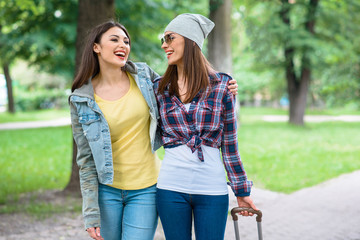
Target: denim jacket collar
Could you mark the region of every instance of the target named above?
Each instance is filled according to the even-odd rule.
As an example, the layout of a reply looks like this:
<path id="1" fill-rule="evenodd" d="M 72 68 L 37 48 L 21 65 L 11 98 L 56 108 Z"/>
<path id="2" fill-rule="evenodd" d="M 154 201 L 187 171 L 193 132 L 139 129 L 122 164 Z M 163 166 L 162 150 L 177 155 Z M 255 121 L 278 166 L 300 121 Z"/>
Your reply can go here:
<path id="1" fill-rule="evenodd" d="M 136 65 L 136 64 L 129 60 L 128 60 L 125 65 L 124 68 L 124 70 L 132 74 L 136 74 L 138 73 L 138 69 Z"/>

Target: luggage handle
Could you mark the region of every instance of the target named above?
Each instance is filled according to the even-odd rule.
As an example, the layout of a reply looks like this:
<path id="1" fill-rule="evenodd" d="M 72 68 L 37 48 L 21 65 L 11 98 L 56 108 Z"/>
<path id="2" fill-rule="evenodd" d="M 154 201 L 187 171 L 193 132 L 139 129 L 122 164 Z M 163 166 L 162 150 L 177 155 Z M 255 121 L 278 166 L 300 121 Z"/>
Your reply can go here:
<path id="1" fill-rule="evenodd" d="M 262 231 L 261 220 L 262 222 L 262 213 L 259 209 L 258 211 L 251 208 L 241 207 L 234 207 L 231 211 L 231 213 L 233 220 L 235 230 L 235 234 L 236 240 L 240 240 L 240 238 L 238 226 L 237 221 L 238 221 L 238 217 L 237 213 L 241 212 L 242 211 L 247 211 L 257 215 L 256 218 L 257 224 L 258 236 L 259 240 L 263 240 Z"/>
<path id="2" fill-rule="evenodd" d="M 242 211 L 247 211 L 257 215 L 256 217 L 256 221 L 259 222 L 263 221 L 262 220 L 262 212 L 259 210 L 254 210 L 253 208 L 239 207 L 235 207 L 231 210 L 231 214 L 234 221 L 237 221 L 238 219 L 238 215 L 235 213 L 240 213 Z"/>

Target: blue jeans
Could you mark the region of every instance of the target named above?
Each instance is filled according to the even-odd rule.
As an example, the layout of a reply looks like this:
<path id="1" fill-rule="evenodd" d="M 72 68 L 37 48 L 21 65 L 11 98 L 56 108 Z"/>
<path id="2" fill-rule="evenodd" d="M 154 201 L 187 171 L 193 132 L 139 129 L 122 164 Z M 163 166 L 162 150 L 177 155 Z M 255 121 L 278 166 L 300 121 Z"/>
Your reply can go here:
<path id="1" fill-rule="evenodd" d="M 156 195 L 156 185 L 144 189 L 136 190 L 123 190 L 114 188 L 103 184 L 99 184 L 99 202 L 101 222 L 101 236 L 106 240 L 153 240 L 157 224 L 158 215 L 157 215 L 155 199 Z"/>
<path id="2" fill-rule="evenodd" d="M 188 194 L 172 191 L 160 189 L 157 189 L 156 202 L 158 211 L 165 235 L 167 240 L 191 240 L 192 220 L 192 215 L 194 218 L 194 227 L 196 240 L 219 240 L 224 239 L 224 236 L 228 211 L 228 195 L 204 195 Z"/>

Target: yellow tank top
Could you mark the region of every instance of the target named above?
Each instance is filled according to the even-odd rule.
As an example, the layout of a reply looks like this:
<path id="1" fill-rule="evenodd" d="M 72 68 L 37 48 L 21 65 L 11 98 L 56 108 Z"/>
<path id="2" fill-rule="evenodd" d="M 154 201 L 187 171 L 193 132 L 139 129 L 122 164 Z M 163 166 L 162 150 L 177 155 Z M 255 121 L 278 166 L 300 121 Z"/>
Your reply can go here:
<path id="1" fill-rule="evenodd" d="M 145 100 L 131 75 L 127 74 L 130 80 L 130 87 L 127 93 L 119 99 L 114 101 L 105 100 L 94 94 L 96 101 L 104 115 L 108 123 L 110 130 L 112 146 L 114 176 L 114 180 L 111 186 L 117 188 L 127 190 L 133 190 L 145 188 L 154 185 L 157 181 L 159 170 L 159 159 L 152 153 L 151 148 L 149 132 L 150 120 L 149 108 Z"/>

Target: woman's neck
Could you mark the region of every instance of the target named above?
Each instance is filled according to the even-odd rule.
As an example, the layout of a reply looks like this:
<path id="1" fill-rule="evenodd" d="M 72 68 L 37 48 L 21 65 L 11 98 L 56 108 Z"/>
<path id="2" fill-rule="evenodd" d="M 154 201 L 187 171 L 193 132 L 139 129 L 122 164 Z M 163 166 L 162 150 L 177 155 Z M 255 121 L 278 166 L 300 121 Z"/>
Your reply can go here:
<path id="1" fill-rule="evenodd" d="M 92 79 L 92 83 L 95 94 L 103 99 L 111 101 L 117 100 L 121 98 L 129 91 L 130 87 L 130 81 L 128 77 L 126 72 L 121 70 L 120 68 L 114 69 L 109 69 L 103 70 L 105 69 L 100 68 L 100 72 Z"/>
<path id="2" fill-rule="evenodd" d="M 95 76 L 94 80 L 99 84 L 104 85 L 115 85 L 119 83 L 119 81 L 121 81 L 125 79 L 127 79 L 126 74 L 126 72 L 121 70 L 122 69 L 118 67 L 116 68 L 110 68 L 102 69 L 100 66 L 100 70 L 99 73 Z"/>

